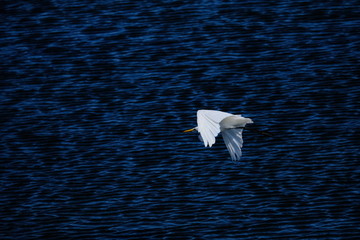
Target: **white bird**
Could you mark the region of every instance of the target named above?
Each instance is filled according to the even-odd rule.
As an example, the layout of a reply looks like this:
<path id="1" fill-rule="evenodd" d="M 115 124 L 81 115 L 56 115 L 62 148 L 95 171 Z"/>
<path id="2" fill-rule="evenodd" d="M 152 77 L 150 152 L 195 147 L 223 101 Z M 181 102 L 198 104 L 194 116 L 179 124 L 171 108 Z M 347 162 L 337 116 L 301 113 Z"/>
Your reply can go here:
<path id="1" fill-rule="evenodd" d="M 236 161 L 240 159 L 241 155 L 241 149 L 243 145 L 242 132 L 246 125 L 254 122 L 249 118 L 242 117 L 241 115 L 235 115 L 228 113 L 220 111 L 210 110 L 197 110 L 197 122 L 198 126 L 194 128 L 185 131 L 183 132 L 198 131 L 200 134 L 200 140 L 204 143 L 205 147 L 209 146 L 210 148 L 215 142 L 215 137 L 220 133 L 221 133 L 232 160 Z"/>

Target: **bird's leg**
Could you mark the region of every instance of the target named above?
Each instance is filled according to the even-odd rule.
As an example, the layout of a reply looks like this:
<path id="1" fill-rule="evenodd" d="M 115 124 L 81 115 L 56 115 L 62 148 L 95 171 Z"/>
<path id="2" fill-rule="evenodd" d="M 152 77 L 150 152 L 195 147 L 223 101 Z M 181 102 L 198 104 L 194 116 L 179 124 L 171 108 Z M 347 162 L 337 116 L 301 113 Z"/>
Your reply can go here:
<path id="1" fill-rule="evenodd" d="M 255 132 L 259 133 L 266 136 L 272 136 L 274 135 L 270 133 L 265 131 L 261 131 L 255 128 L 241 127 L 241 128 Z"/>

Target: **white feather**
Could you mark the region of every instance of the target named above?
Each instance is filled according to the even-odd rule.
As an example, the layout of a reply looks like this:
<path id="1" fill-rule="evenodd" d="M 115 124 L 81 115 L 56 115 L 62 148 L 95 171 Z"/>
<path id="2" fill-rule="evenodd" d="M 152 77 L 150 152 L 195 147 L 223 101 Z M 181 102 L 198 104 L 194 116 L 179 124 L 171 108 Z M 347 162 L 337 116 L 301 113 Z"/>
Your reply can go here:
<path id="1" fill-rule="evenodd" d="M 225 118 L 231 116 L 232 116 L 232 114 L 224 112 L 212 110 L 198 110 L 197 114 L 198 132 L 199 132 L 206 148 L 207 146 L 211 147 L 215 142 L 215 138 L 220 132 L 220 127 L 219 123 Z"/>
<path id="2" fill-rule="evenodd" d="M 222 131 L 222 137 L 223 135 L 224 142 L 230 154 L 232 160 L 234 161 L 239 160 L 242 154 L 241 149 L 243 145 L 242 133 L 243 129 L 239 128 L 235 128 L 231 129 L 227 129 Z"/>

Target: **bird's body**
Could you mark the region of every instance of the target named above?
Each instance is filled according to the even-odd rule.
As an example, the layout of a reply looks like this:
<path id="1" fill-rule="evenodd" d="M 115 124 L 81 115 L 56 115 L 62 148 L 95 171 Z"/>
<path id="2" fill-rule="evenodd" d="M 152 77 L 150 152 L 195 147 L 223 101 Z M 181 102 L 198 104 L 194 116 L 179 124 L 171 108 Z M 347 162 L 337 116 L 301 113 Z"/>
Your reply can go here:
<path id="1" fill-rule="evenodd" d="M 205 147 L 209 146 L 210 147 L 215 143 L 215 139 L 218 134 L 221 133 L 223 137 L 226 146 L 231 156 L 232 160 L 239 160 L 241 156 L 241 148 L 243 143 L 242 136 L 242 132 L 246 125 L 246 124 L 254 122 L 249 118 L 245 118 L 240 115 L 235 115 L 228 113 L 219 111 L 211 110 L 197 110 L 197 120 L 198 126 L 194 128 L 185 131 L 183 132 L 193 131 L 195 130 L 199 132 L 201 141 L 204 143 Z"/>
<path id="2" fill-rule="evenodd" d="M 239 115 L 233 115 L 225 118 L 219 123 L 221 132 L 227 130 L 227 129 L 240 128 L 244 128 L 247 123 L 253 123 L 253 122 L 250 118 L 246 118 L 242 117 Z"/>

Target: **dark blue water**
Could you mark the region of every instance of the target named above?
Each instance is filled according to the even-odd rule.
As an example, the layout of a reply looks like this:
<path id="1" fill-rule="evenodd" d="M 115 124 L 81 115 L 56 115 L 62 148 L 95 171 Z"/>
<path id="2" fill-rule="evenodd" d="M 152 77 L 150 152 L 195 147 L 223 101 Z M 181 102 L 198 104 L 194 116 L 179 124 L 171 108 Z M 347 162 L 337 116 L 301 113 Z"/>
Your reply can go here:
<path id="1" fill-rule="evenodd" d="M 0 239 L 272 239 L 360 239 L 360 167 L 359 162 L 360 70 L 360 8 L 357 1 L 133 1 L 2 1 L 0 33 L 1 81 L 1 151 Z M 232 162 L 221 138 L 212 148 L 204 148 L 195 134 L 186 134 L 181 131 L 196 126 L 197 109 L 214 109 L 243 115 L 251 118 L 259 128 L 274 133 L 276 137 L 264 137 L 245 130 L 243 155 L 239 163 Z"/>

